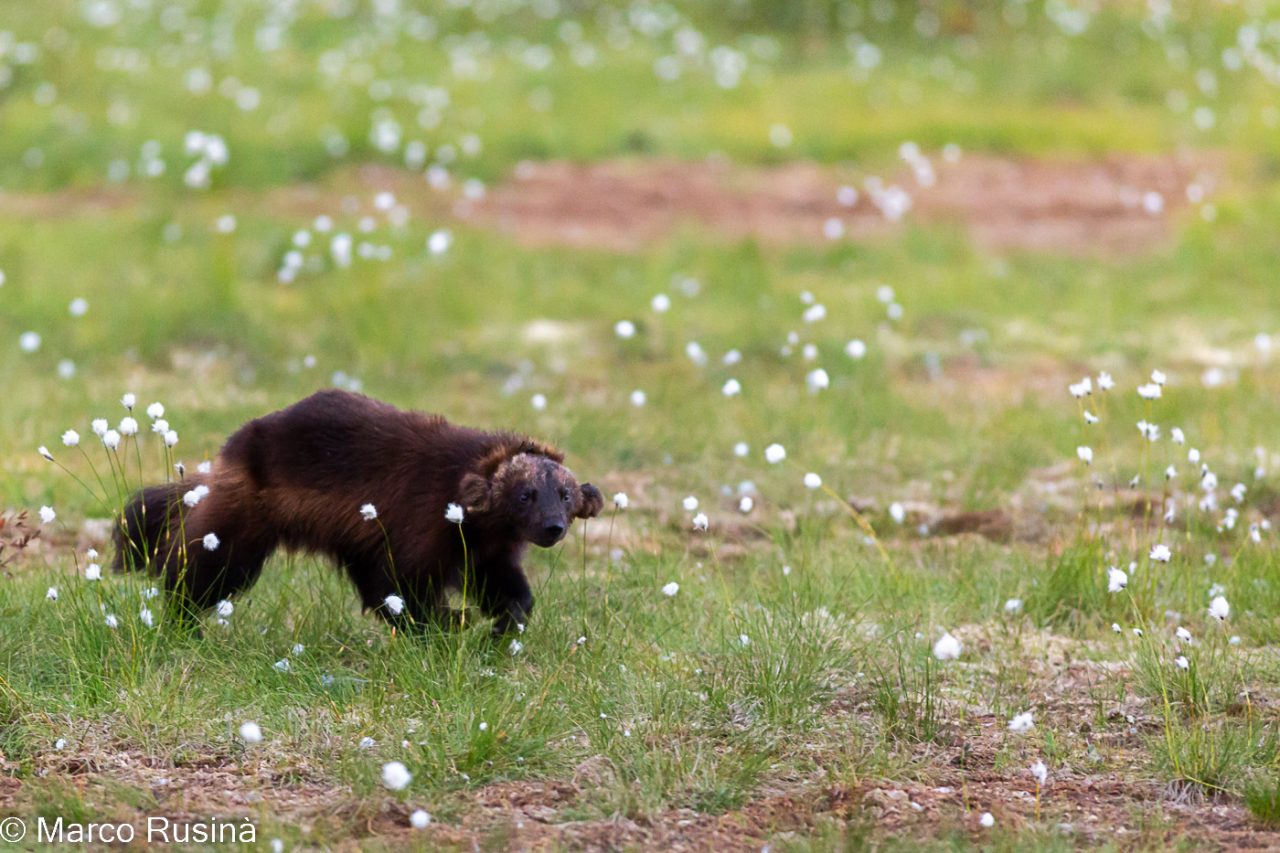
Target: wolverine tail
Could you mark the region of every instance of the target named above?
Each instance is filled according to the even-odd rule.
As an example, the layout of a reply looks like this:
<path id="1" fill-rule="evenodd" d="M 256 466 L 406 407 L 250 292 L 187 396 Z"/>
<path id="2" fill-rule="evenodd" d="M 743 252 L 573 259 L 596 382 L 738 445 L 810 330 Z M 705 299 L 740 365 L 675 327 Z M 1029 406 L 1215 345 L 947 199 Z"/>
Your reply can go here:
<path id="1" fill-rule="evenodd" d="M 176 540 L 174 525 L 178 523 L 180 500 L 190 484 L 178 482 L 151 486 L 139 490 L 132 495 L 124 508 L 114 531 L 115 554 L 112 566 L 115 571 L 131 571 L 146 570 L 153 574 L 161 574 Z"/>

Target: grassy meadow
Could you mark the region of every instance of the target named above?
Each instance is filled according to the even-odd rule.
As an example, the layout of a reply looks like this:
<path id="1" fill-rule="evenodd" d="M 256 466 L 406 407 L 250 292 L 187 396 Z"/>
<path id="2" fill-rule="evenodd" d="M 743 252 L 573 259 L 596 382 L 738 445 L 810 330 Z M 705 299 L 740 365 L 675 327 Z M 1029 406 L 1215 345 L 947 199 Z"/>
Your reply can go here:
<path id="1" fill-rule="evenodd" d="M 327 0 L 0 0 L 0 817 L 131 823 L 249 819 L 257 832 L 228 849 L 508 850 L 1165 850 L 1280 846 L 1280 478 L 1280 99 L 1280 3 L 931 2 L 650 2 Z M 481 629 L 403 637 L 367 613 L 334 567 L 305 554 L 276 554 L 257 586 L 192 632 L 169 623 L 149 577 L 110 574 L 109 523 L 130 490 L 207 461 L 240 423 L 334 385 L 473 426 L 521 430 L 564 447 L 571 469 L 606 493 L 606 511 L 526 562 L 538 607 L 514 645 Z M 489 205 L 529 162 L 732 164 L 766 177 L 801 161 L 860 191 L 846 231 L 795 241 L 726 233 L 692 211 L 673 211 L 671 231 L 626 251 L 579 240 L 521 240 L 521 224 L 458 216 L 460 199 Z M 1114 253 L 1074 240 L 1027 248 L 1016 232 L 1052 215 L 1093 235 L 1098 210 L 1059 210 L 1072 181 L 1027 181 L 1008 244 L 984 243 L 963 216 L 930 215 L 931 172 L 944 183 L 972 163 L 1069 164 L 1178 161 L 1177 193 L 1123 186 L 1114 228 L 1158 223 L 1161 237 Z M 899 219 L 881 209 L 880 184 L 904 187 L 919 203 Z M 1009 197 L 976 189 L 965 208 L 997 218 Z M 91 423 L 142 422 L 110 450 Z M 170 449 L 144 410 L 156 400 L 176 437 Z M 387 785 L 387 763 L 402 762 L 411 780 Z M 857 215 L 886 224 L 864 235 Z"/>

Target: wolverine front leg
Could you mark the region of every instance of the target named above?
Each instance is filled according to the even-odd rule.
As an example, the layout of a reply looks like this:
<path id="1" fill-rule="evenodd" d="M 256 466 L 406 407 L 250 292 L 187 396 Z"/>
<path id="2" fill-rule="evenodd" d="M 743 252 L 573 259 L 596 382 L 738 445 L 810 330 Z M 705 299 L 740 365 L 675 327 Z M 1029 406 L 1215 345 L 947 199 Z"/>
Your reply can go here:
<path id="1" fill-rule="evenodd" d="M 529 583 L 522 568 L 516 560 L 506 559 L 480 565 L 477 569 L 478 592 L 477 597 L 482 611 L 486 616 L 494 618 L 493 631 L 495 636 L 505 634 L 514 629 L 522 631 L 532 611 L 534 600 Z"/>

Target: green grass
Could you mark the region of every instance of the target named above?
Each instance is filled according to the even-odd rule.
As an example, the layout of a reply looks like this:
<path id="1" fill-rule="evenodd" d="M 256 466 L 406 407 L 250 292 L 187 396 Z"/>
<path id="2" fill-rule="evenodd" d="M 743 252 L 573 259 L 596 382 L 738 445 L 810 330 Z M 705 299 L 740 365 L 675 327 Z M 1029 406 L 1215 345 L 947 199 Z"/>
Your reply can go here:
<path id="1" fill-rule="evenodd" d="M 1153 796 L 1210 800 L 1275 827 L 1277 578 L 1273 530 L 1249 528 L 1275 516 L 1280 374 L 1253 337 L 1280 330 L 1275 288 L 1280 148 L 1268 123 L 1275 92 L 1252 70 L 1221 67 L 1250 11 L 1197 3 L 1157 28 L 1125 4 L 1111 4 L 1075 36 L 1049 18 L 1061 5 L 934 3 L 918 21 L 901 4 L 736 2 L 729 9 L 564 3 L 553 17 L 523 3 L 381 16 L 364 4 L 299 4 L 277 50 L 257 50 L 275 5 L 245 0 L 142 5 L 103 29 L 85 23 L 82 3 L 7 4 L 3 28 L 41 50 L 29 63 L 1 36 L 0 195 L 0 448 L 0 570 L 0 767 L 21 786 L 0 788 L 0 812 L 91 821 L 175 813 L 172 789 L 192 784 L 198 813 L 247 816 L 290 845 L 507 849 L 539 837 L 575 849 L 603 826 L 618 847 L 707 841 L 714 826 L 746 845 L 779 849 L 1064 849 L 1113 843 L 1079 826 L 1078 779 L 1100 777 L 1118 793 L 1103 816 L 1143 850 L 1212 843 L 1213 814 L 1149 806 Z M 405 638 L 363 612 L 340 573 L 310 555 L 277 555 L 225 624 L 177 625 L 141 576 L 82 577 L 93 544 L 131 486 L 167 477 L 171 461 L 149 433 L 110 460 L 90 431 L 91 418 L 121 419 L 120 394 L 164 402 L 187 467 L 210 457 L 239 423 L 334 383 L 476 426 L 518 428 L 562 445 L 581 478 L 631 495 L 631 507 L 527 561 L 539 604 L 517 654 L 482 629 Z M 867 174 L 899 175 L 901 142 L 1009 157 L 1098 157 L 1211 148 L 1224 165 L 1214 221 L 1175 215 L 1169 245 L 1128 257 L 982 250 L 958 227 L 908 223 L 884 239 L 798 247 L 729 240 L 693 225 L 633 253 L 517 245 L 499 233 L 458 224 L 411 168 L 380 173 L 413 214 L 399 227 L 378 211 L 362 166 L 405 162 L 370 142 L 371 123 L 390 116 L 458 180 L 501 181 L 521 159 L 722 156 L 756 166 L 810 159 Z M 309 266 L 288 286 L 276 278 L 295 233 L 320 216 L 391 254 L 339 268 L 316 232 Z M 183 136 L 194 128 L 224 135 L 231 159 L 203 192 L 183 187 Z M 937 536 L 939 521 L 967 510 L 1002 513 L 1004 534 Z M 1197 509 L 1199 469 L 1167 435 L 1178 425 L 1219 479 L 1215 509 Z M 669 84 L 654 74 L 687 25 L 705 40 Z M 738 87 L 717 86 L 709 50 L 739 49 L 749 62 Z M 59 513 L 24 549 L 15 514 L 45 505 Z M 1076 405 L 1066 384 L 1103 369 L 1119 384 Z M 246 112 L 216 90 L 231 77 L 258 90 L 261 106 Z M 1171 374 L 1163 398 L 1147 405 L 1133 391 L 1157 367 Z M 135 169 L 145 142 L 159 142 L 165 174 L 143 179 Z M 435 128 L 419 124 L 428 85 L 449 92 Z M 387 792 L 378 774 L 393 759 L 414 774 L 405 792 Z M 930 649 L 945 629 L 965 642 L 959 661 L 936 661 Z M 928 807 L 883 813 L 876 795 L 892 789 Z M 194 96 L 183 82 L 192 67 L 211 70 L 216 91 Z M 1225 625 L 1205 612 L 1215 583 L 1232 602 Z M 683 496 L 697 495 L 712 527 L 694 533 Z M 495 803 L 523 797 L 532 809 L 518 828 Z M 1040 758 L 1051 770 L 1037 806 L 1027 766 Z M 411 836 L 407 813 L 430 810 L 436 829 Z M 245 719 L 261 724 L 265 742 L 247 746 L 236 733 Z M 904 315 L 892 321 L 876 293 L 889 283 Z M 439 227 L 455 239 L 441 257 L 424 248 Z M 804 377 L 821 365 L 832 387 L 811 395 Z M 1107 591 L 1111 565 L 1130 573 L 1125 593 Z M 553 63 L 530 68 L 528 47 L 546 43 Z M 1159 422 L 1162 440 L 1144 444 L 1133 424 Z M 826 320 L 803 322 L 807 296 L 827 307 Z M 881 53 L 874 70 L 854 66 L 866 42 Z M 1008 732 L 1009 718 L 1033 711 L 1032 732 Z M 1216 125 L 1196 130 L 1191 114 L 1211 106 Z M 1157 541 L 1174 549 L 1167 566 L 1147 557 Z M 65 429 L 78 429 L 85 454 L 61 445 Z M 784 464 L 763 461 L 771 442 L 787 447 Z M 844 355 L 852 337 L 868 343 L 864 360 Z M 596 65 L 575 62 L 585 42 L 599 51 Z M 18 348 L 25 331 L 43 336 L 35 353 Z M 775 123 L 792 131 L 789 146 L 769 140 Z M 113 160 L 131 164 L 123 181 L 107 179 Z M 1201 378 L 1216 365 L 1228 381 L 1211 388 Z M 701 367 L 685 354 L 694 340 L 709 356 Z M 671 295 L 669 313 L 649 309 L 656 293 Z M 639 329 L 628 341 L 613 332 L 624 318 Z M 807 471 L 832 491 L 805 489 Z"/>
<path id="2" fill-rule="evenodd" d="M 1280 824 L 1280 791 L 1274 781 L 1261 777 L 1248 785 L 1245 790 L 1245 801 L 1251 813 L 1260 821 L 1269 826 Z"/>

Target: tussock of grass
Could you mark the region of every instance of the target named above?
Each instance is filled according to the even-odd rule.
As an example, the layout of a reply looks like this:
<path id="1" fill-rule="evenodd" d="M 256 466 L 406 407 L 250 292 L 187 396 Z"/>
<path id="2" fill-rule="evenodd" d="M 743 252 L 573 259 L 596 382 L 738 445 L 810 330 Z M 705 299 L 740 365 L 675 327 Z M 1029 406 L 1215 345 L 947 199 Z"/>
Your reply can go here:
<path id="1" fill-rule="evenodd" d="M 1244 800 L 1251 814 L 1263 824 L 1273 827 L 1280 826 L 1280 782 L 1273 777 L 1262 775 L 1250 781 L 1244 788 Z"/>

